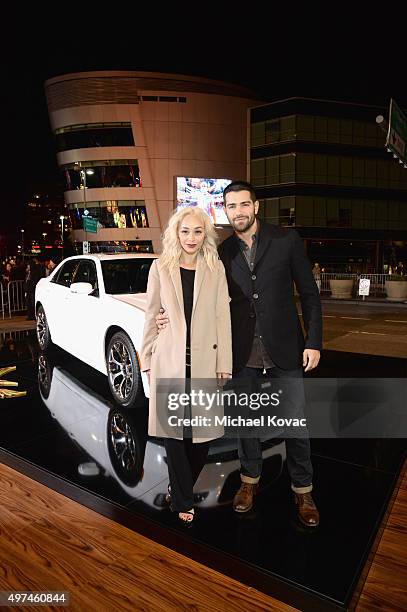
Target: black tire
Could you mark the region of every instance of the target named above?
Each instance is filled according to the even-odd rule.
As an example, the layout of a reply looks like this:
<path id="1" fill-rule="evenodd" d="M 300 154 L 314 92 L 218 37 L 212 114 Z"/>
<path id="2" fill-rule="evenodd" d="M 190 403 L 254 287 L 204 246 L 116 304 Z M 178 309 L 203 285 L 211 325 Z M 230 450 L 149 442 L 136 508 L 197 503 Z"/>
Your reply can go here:
<path id="1" fill-rule="evenodd" d="M 146 423 L 140 426 L 140 423 L 135 421 L 134 416 L 138 411 L 125 411 L 118 408 L 113 408 L 109 414 L 107 426 L 107 440 L 109 455 L 113 469 L 121 482 L 128 486 L 136 486 L 142 477 L 146 444 L 147 440 L 147 432 Z"/>
<path id="2" fill-rule="evenodd" d="M 38 360 L 38 380 L 40 392 L 43 398 L 48 399 L 50 393 L 52 382 L 53 370 L 53 366 L 50 361 L 48 357 L 43 353 L 39 353 Z"/>
<path id="3" fill-rule="evenodd" d="M 144 394 L 139 365 L 135 349 L 129 337 L 125 332 L 116 332 L 109 341 L 106 354 L 106 362 L 109 386 L 114 399 L 116 403 L 123 407 L 130 407 L 144 401 Z"/>
<path id="4" fill-rule="evenodd" d="M 52 344 L 51 336 L 44 309 L 42 305 L 37 308 L 36 319 L 36 323 L 37 339 L 41 350 L 44 351 L 50 348 Z"/>

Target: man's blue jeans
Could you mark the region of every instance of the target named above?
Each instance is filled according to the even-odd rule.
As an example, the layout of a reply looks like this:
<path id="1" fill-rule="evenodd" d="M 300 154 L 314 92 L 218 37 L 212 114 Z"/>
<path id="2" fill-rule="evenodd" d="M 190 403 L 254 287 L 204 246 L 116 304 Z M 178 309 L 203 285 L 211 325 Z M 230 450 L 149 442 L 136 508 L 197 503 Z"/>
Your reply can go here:
<path id="1" fill-rule="evenodd" d="M 302 438 L 286 437 L 287 466 L 292 488 L 296 493 L 305 493 L 312 491 L 312 484 L 313 470 L 310 455 L 310 443 L 308 437 Z M 262 451 L 260 438 L 238 438 L 238 451 L 241 464 L 241 481 L 253 484 L 259 483 L 262 467 Z M 246 367 L 233 376 L 237 378 L 259 379 L 286 378 L 298 378 L 298 405 L 295 412 L 299 415 L 303 415 L 305 400 L 303 385 L 303 373 L 302 368 L 291 370 L 283 370 L 276 366 L 266 370 Z"/>

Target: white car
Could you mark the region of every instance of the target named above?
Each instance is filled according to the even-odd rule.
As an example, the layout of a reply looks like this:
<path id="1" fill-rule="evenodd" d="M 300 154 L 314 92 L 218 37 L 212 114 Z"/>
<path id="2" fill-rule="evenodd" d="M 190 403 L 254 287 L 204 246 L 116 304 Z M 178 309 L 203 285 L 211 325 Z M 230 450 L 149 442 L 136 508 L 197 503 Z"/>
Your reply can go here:
<path id="1" fill-rule="evenodd" d="M 40 280 L 36 286 L 35 303 L 38 341 L 41 349 L 45 350 L 53 343 L 107 376 L 112 394 L 116 402 L 125 407 L 131 406 L 144 397 L 149 397 L 149 387 L 146 375 L 141 373 L 138 355 L 142 340 L 148 275 L 152 263 L 157 256 L 149 254 L 94 254 L 67 258 L 61 262 L 49 276 Z"/>

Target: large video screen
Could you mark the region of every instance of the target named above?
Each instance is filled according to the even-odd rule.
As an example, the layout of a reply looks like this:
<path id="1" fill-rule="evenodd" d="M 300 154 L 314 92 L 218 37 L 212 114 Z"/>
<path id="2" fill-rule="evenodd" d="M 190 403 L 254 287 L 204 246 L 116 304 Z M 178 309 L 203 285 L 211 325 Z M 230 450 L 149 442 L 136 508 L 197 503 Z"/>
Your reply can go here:
<path id="1" fill-rule="evenodd" d="M 227 185 L 231 183 L 231 179 L 200 178 L 182 177 L 176 177 L 176 191 L 177 211 L 185 207 L 193 207 L 198 206 L 204 210 L 210 217 L 213 223 L 217 225 L 229 225 L 229 223 L 223 209 L 223 191 Z"/>

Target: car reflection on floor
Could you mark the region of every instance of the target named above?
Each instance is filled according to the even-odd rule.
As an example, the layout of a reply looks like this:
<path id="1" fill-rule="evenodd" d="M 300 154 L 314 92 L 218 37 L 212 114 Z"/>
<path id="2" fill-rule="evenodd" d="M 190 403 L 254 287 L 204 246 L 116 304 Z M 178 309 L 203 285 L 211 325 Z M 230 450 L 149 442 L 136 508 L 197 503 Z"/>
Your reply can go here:
<path id="1" fill-rule="evenodd" d="M 141 499 L 153 509 L 160 511 L 167 508 L 165 497 L 168 481 L 165 450 L 161 439 L 148 437 L 147 430 L 148 407 L 141 404 L 130 410 L 119 407 L 100 395 L 57 363 L 53 354 L 49 352 L 38 355 L 38 377 L 40 396 L 51 414 L 68 434 L 92 459 L 79 465 L 77 472 L 88 479 L 101 476 L 112 477 L 130 498 Z M 237 455 L 235 439 L 217 439 L 211 445 L 208 460 L 196 484 L 194 494 L 196 505 L 207 509 L 230 504 L 239 485 L 239 471 L 240 465 Z M 263 441 L 264 455 L 263 481 L 269 486 L 279 477 L 286 457 L 284 441 L 276 439 Z"/>

